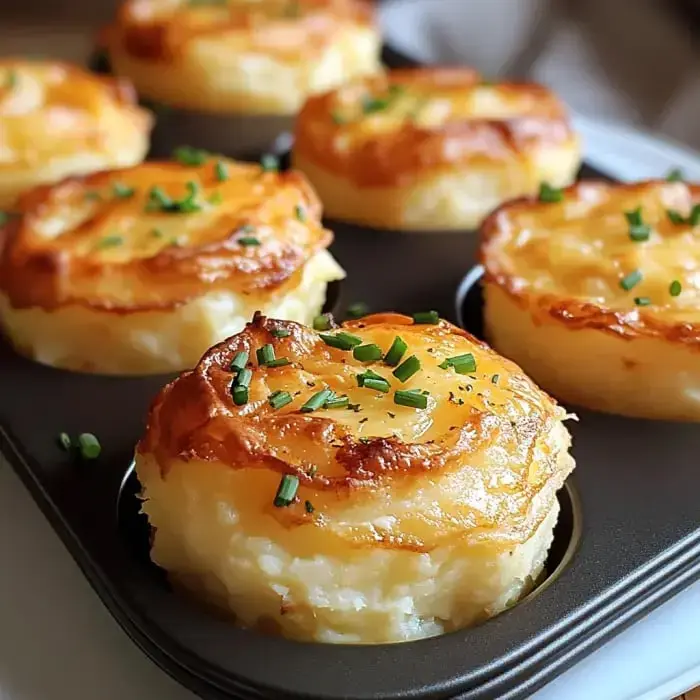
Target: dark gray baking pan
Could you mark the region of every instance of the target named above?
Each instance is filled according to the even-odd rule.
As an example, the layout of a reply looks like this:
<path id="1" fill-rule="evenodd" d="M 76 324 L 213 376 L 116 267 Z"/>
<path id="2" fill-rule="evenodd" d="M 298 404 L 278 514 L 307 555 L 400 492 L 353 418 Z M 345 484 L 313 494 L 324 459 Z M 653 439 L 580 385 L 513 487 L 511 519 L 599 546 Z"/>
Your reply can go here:
<path id="1" fill-rule="evenodd" d="M 111 612 L 137 644 L 168 673 L 205 698 L 253 698 L 303 700 L 403 700 L 523 698 L 692 581 L 700 577 L 700 532 L 698 521 L 700 431 L 697 426 L 632 420 L 579 411 L 580 422 L 571 426 L 578 469 L 561 494 L 562 513 L 548 565 L 549 578 L 522 603 L 478 627 L 422 641 L 374 646 L 298 643 L 235 628 L 172 592 L 162 572 L 148 560 L 148 527 L 139 511 L 136 479 L 129 471 L 135 442 L 141 434 L 149 402 L 169 377 L 113 378 L 54 370 L 21 358 L 0 343 L 0 447 Z M 375 310 L 396 309 L 408 311 L 433 308 L 455 321 L 454 293 L 464 275 L 474 264 L 474 233 L 403 233 L 375 231 L 329 223 L 337 231 L 333 251 L 348 273 L 340 305 L 362 300 Z M 96 462 L 75 464 L 54 442 L 59 433 L 95 432 L 104 449 Z M 475 275 L 459 309 L 467 327 L 480 333 L 479 275 Z"/>

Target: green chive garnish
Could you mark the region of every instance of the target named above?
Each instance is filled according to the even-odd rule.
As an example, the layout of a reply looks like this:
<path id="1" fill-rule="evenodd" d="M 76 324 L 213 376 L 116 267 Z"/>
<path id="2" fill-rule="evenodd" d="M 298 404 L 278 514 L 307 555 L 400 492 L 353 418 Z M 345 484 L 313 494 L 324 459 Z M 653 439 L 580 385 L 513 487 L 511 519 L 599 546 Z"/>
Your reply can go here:
<path id="1" fill-rule="evenodd" d="M 57 441 L 60 447 L 65 451 L 70 451 L 72 446 L 72 442 L 70 437 L 66 432 L 61 432 L 58 437 Z"/>
<path id="2" fill-rule="evenodd" d="M 499 374 L 494 374 L 491 379 L 492 384 L 496 385 L 497 383 L 498 385 L 499 378 Z"/>
<path id="3" fill-rule="evenodd" d="M 419 409 L 423 409 L 427 408 L 428 401 L 428 397 L 427 393 L 423 393 L 418 390 L 413 390 L 407 391 L 397 390 L 394 395 L 394 403 L 398 405 Z"/>
<path id="4" fill-rule="evenodd" d="M 437 324 L 439 321 L 439 312 L 432 310 L 430 311 L 413 313 L 412 317 L 415 324 Z"/>
<path id="5" fill-rule="evenodd" d="M 184 166 L 200 166 L 205 163 L 211 154 L 205 150 L 201 149 L 197 149 L 189 146 L 183 146 L 176 148 L 173 152 L 172 157 Z"/>
<path id="6" fill-rule="evenodd" d="M 230 364 L 230 370 L 233 371 L 238 372 L 246 367 L 249 359 L 249 353 L 246 351 L 240 351 L 236 353 L 236 354 Z"/>
<path id="7" fill-rule="evenodd" d="M 252 377 L 253 373 L 250 368 L 245 367 L 240 370 L 237 376 L 234 381 L 237 386 L 249 387 Z"/>
<path id="8" fill-rule="evenodd" d="M 548 182 L 542 182 L 540 186 L 538 197 L 540 202 L 555 203 L 563 201 L 564 197 L 563 189 L 552 187 Z"/>
<path id="9" fill-rule="evenodd" d="M 162 238 L 163 234 L 161 230 L 155 228 L 151 230 L 150 235 L 155 238 Z"/>
<path id="10" fill-rule="evenodd" d="M 369 313 L 369 307 L 366 303 L 362 302 L 356 302 L 349 305 L 347 309 L 347 316 L 352 319 L 357 319 L 363 317 Z"/>
<path id="11" fill-rule="evenodd" d="M 230 388 L 233 400 L 236 406 L 245 405 L 248 401 L 248 389 L 252 376 L 252 371 L 248 368 L 244 368 L 239 371 L 237 376 L 232 383 Z"/>
<path id="12" fill-rule="evenodd" d="M 210 204 L 215 204 L 213 205 L 221 204 L 223 200 L 223 198 L 220 192 L 216 191 L 209 196 L 208 200 Z"/>
<path id="13" fill-rule="evenodd" d="M 369 369 L 367 369 L 362 373 L 357 375 L 357 381 L 359 387 L 363 387 L 364 383 L 367 379 L 371 379 L 380 380 L 388 383 L 385 378 Z"/>
<path id="14" fill-rule="evenodd" d="M 347 121 L 344 117 L 343 115 L 336 111 L 331 112 L 331 117 L 333 121 L 336 125 L 342 125 L 346 123 L 347 123 Z"/>
<path id="15" fill-rule="evenodd" d="M 652 304 L 651 299 L 648 297 L 635 297 L 634 299 L 634 303 L 638 306 L 647 306 Z"/>
<path id="16" fill-rule="evenodd" d="M 329 409 L 341 409 L 349 407 L 349 399 L 346 395 L 342 397 L 334 397 L 327 400 L 324 405 L 324 408 Z"/>
<path id="17" fill-rule="evenodd" d="M 296 496 L 299 485 L 299 480 L 297 476 L 293 475 L 284 475 L 281 480 L 273 502 L 275 507 L 286 507 L 292 504 Z"/>
<path id="18" fill-rule="evenodd" d="M 672 297 L 676 297 L 680 295 L 682 290 L 682 283 L 678 280 L 673 280 L 669 287 L 669 292 Z"/>
<path id="19" fill-rule="evenodd" d="M 304 403 L 300 409 L 301 413 L 313 412 L 323 407 L 326 402 L 333 397 L 333 392 L 327 388 L 314 394 Z"/>
<path id="20" fill-rule="evenodd" d="M 668 219 L 675 225 L 680 225 L 685 223 L 686 219 L 677 210 L 669 209 L 666 212 Z"/>
<path id="21" fill-rule="evenodd" d="M 370 96 L 365 96 L 362 101 L 362 110 L 364 114 L 372 114 L 385 109 L 389 104 L 389 100 L 385 98 L 378 98 Z"/>
<path id="22" fill-rule="evenodd" d="M 286 391 L 274 391 L 268 398 L 269 404 L 273 409 L 278 410 L 283 407 L 293 402 L 293 397 Z"/>
<path id="23" fill-rule="evenodd" d="M 116 235 L 108 236 L 104 238 L 99 241 L 96 247 L 99 249 L 103 249 L 121 246 L 123 242 L 123 237 Z"/>
<path id="24" fill-rule="evenodd" d="M 642 242 L 649 239 L 651 232 L 651 227 L 648 225 L 643 223 L 642 216 L 642 211 L 641 206 L 636 209 L 624 213 L 629 225 L 629 233 L 630 239 L 636 242 Z"/>
<path id="25" fill-rule="evenodd" d="M 692 226 L 697 226 L 700 222 L 700 204 L 695 204 L 692 209 L 690 215 L 688 219 L 688 223 Z"/>
<path id="26" fill-rule="evenodd" d="M 642 281 L 643 277 L 642 273 L 638 270 L 634 270 L 620 280 L 620 287 L 626 291 L 630 290 Z"/>
<path id="27" fill-rule="evenodd" d="M 269 368 L 274 368 L 284 366 L 291 364 L 291 361 L 286 357 L 280 357 L 282 358 L 277 358 L 267 362 L 265 366 Z"/>
<path id="28" fill-rule="evenodd" d="M 78 436 L 78 445 L 82 458 L 90 460 L 95 459 L 101 454 L 101 446 L 96 436 L 90 433 L 83 433 Z"/>
<path id="29" fill-rule="evenodd" d="M 363 362 L 372 362 L 380 360 L 383 354 L 380 347 L 375 344 L 367 344 L 354 347 L 353 352 L 353 357 L 357 360 Z"/>
<path id="30" fill-rule="evenodd" d="M 385 364 L 392 366 L 397 366 L 401 360 L 407 349 L 407 345 L 403 339 L 398 336 L 396 336 L 389 350 L 384 357 Z"/>
<path id="31" fill-rule="evenodd" d="M 398 378 L 401 382 L 405 382 L 412 376 L 420 370 L 421 366 L 419 359 L 415 356 L 411 356 L 402 363 L 393 371 L 393 375 Z"/>
<path id="32" fill-rule="evenodd" d="M 308 500 L 306 500 L 305 503 L 305 509 L 307 513 L 311 514 L 313 513 L 315 509 L 312 503 Z"/>
<path id="33" fill-rule="evenodd" d="M 306 220 L 306 212 L 304 208 L 300 205 L 295 206 L 295 215 L 297 219 L 301 222 L 305 222 Z"/>
<path id="34" fill-rule="evenodd" d="M 216 179 L 220 182 L 228 180 L 228 165 L 224 161 L 218 160 L 214 167 Z"/>
<path id="35" fill-rule="evenodd" d="M 320 331 L 324 331 L 332 329 L 333 324 L 333 320 L 331 314 L 322 314 L 314 317 L 312 325 L 314 330 Z"/>
<path id="36" fill-rule="evenodd" d="M 261 366 L 265 365 L 274 360 L 275 356 L 274 347 L 269 343 L 256 350 L 256 355 L 258 363 Z"/>
<path id="37" fill-rule="evenodd" d="M 697 226 L 700 222 L 700 204 L 697 204 L 692 207 L 690 214 L 687 218 L 683 217 L 677 210 L 670 209 L 666 211 L 668 219 L 675 225 L 688 224 L 692 226 Z"/>
<path id="38" fill-rule="evenodd" d="M 469 374 L 475 372 L 477 367 L 475 358 L 472 353 L 465 353 L 465 354 L 445 359 L 439 366 L 442 369 L 448 369 L 452 366 L 458 374 Z"/>
<path id="39" fill-rule="evenodd" d="M 16 70 L 8 70 L 7 77 L 5 85 L 6 89 L 11 90 L 17 86 L 19 78 Z"/>
<path id="40" fill-rule="evenodd" d="M 186 184 L 187 194 L 180 200 L 174 200 L 165 193 L 161 187 L 157 186 L 152 187 L 148 195 L 148 201 L 146 205 L 146 211 L 158 211 L 166 213 L 190 213 L 202 210 L 202 206 L 196 200 L 199 190 L 199 185 L 193 181 L 188 181 Z"/>
<path id="41" fill-rule="evenodd" d="M 320 336 L 323 341 L 328 345 L 335 348 L 347 351 L 351 350 L 356 346 L 362 344 L 362 339 L 349 333 L 341 332 L 334 335 L 321 333 Z"/>
<path id="42" fill-rule="evenodd" d="M 291 333 L 288 329 L 284 328 L 276 327 L 278 328 L 274 328 L 270 331 L 272 336 L 276 338 L 282 338 L 287 337 L 291 335 Z"/>
<path id="43" fill-rule="evenodd" d="M 279 169 L 279 159 L 275 155 L 271 154 L 264 154 L 261 158 L 260 162 L 264 172 L 277 172 Z"/>
<path id="44" fill-rule="evenodd" d="M 133 196 L 135 192 L 135 188 L 129 186 L 122 183 L 116 183 L 112 184 L 112 191 L 115 197 L 120 198 L 129 198 Z"/>
<path id="45" fill-rule="evenodd" d="M 389 383 L 384 379 L 376 379 L 371 377 L 363 380 L 362 387 L 371 389 L 385 393 L 388 393 L 390 389 Z"/>
<path id="46" fill-rule="evenodd" d="M 666 180 L 670 182 L 684 181 L 684 176 L 683 171 L 679 168 L 675 168 L 670 170 L 666 176 Z"/>
<path id="47" fill-rule="evenodd" d="M 247 236 L 249 237 L 242 237 L 236 240 L 240 245 L 246 247 L 255 246 L 259 246 L 260 242 L 258 238 Z"/>

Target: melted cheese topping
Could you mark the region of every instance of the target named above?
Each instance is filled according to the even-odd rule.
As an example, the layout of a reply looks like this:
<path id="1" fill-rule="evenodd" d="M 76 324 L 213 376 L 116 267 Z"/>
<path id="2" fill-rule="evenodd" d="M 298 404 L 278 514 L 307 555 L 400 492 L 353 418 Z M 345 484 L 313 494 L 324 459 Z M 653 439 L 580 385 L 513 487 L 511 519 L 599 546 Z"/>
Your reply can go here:
<path id="1" fill-rule="evenodd" d="M 504 206 L 486 225 L 487 237 L 483 250 L 487 272 L 496 277 L 507 277 L 512 291 L 576 300 L 603 306 L 614 311 L 630 312 L 651 318 L 657 317 L 677 322 L 698 322 L 700 294 L 700 208 L 695 225 L 691 224 L 693 207 L 700 202 L 700 194 L 696 187 L 677 182 L 654 181 L 637 185 L 617 186 L 599 183 L 581 183 L 567 190 L 561 203 L 519 203 Z M 634 219 L 637 209 L 649 234 L 647 240 L 633 241 L 627 213 Z M 670 288 L 674 280 L 680 283 L 681 293 L 673 297 Z"/>
<path id="2" fill-rule="evenodd" d="M 0 63 L 0 178 L 26 168 L 39 169 L 61 159 L 85 157 L 107 158 L 105 165 L 132 164 L 142 158 L 151 122 L 150 115 L 136 106 L 135 96 L 128 85 L 93 75 L 76 67 L 54 62 L 30 62 L 23 60 L 4 59 Z M 76 160 L 74 172 L 81 173 L 87 170 Z"/>
<path id="3" fill-rule="evenodd" d="M 535 151 L 545 145 L 577 147 L 577 142 L 568 124 L 564 107 L 546 88 L 533 84 L 483 83 L 475 71 L 466 69 L 416 69 L 392 71 L 384 75 L 365 78 L 345 85 L 332 92 L 310 98 L 297 120 L 296 148 L 307 157 L 366 185 L 396 183 L 404 174 L 448 164 L 473 162 L 482 166 L 487 162 L 534 157 Z"/>
<path id="4" fill-rule="evenodd" d="M 527 539 L 539 523 L 554 493 L 574 464 L 565 456 L 569 437 L 561 423 L 566 414 L 513 364 L 497 355 L 485 345 L 445 322 L 435 325 L 416 325 L 406 317 L 391 314 L 371 316 L 343 327 L 366 344 L 376 343 L 385 354 L 398 335 L 409 345 L 402 362 L 415 355 L 421 370 L 402 383 L 384 362 L 362 363 L 351 352 L 331 347 L 315 332 L 292 323 L 257 318 L 240 334 L 212 349 L 194 369 L 167 387 L 156 400 L 138 453 L 153 455 L 165 475 L 186 444 L 189 459 L 219 462 L 242 474 L 248 484 L 251 503 L 263 500 L 275 517 L 293 526 L 304 513 L 304 495 L 289 509 L 271 509 L 274 485 L 282 472 L 296 474 L 326 526 L 348 539 L 376 542 L 379 536 L 398 546 L 420 548 L 468 529 L 475 539 Z M 247 403 L 238 407 L 231 398 L 231 362 L 238 352 L 248 352 L 252 374 Z M 349 399 L 349 408 L 304 411 L 302 407 L 312 396 L 326 389 Z M 426 408 L 413 408 L 395 404 L 395 391 L 428 391 Z M 466 375 L 438 366 L 448 358 L 471 353 L 477 367 Z M 276 357 L 290 361 L 282 367 L 260 367 L 255 359 L 258 348 L 271 343 Z M 358 385 L 358 376 L 369 369 L 388 380 L 389 391 Z M 277 410 L 270 403 L 270 396 L 279 391 L 289 392 L 293 401 Z M 408 509 L 402 499 L 422 482 L 424 489 Z M 289 334 L 277 337 L 280 328 Z"/>
<path id="5" fill-rule="evenodd" d="M 212 158 L 198 167 L 150 162 L 128 170 L 103 172 L 82 180 L 71 180 L 29 195 L 22 201 L 23 214 L 3 254 L 3 284 L 15 306 L 41 305 L 45 307 L 77 301 L 105 308 L 150 308 L 176 304 L 217 288 L 260 296 L 293 281 L 310 258 L 329 243 L 332 235 L 320 224 L 320 205 L 304 179 L 296 173 L 263 172 L 259 166 Z M 41 263 L 48 258 L 57 261 L 54 267 Z"/>

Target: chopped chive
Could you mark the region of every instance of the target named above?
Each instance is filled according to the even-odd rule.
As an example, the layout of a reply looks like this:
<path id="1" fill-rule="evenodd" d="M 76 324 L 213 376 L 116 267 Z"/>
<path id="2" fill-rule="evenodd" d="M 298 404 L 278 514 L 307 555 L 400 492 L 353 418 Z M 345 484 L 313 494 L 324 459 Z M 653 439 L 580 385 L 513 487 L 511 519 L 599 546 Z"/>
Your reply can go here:
<path id="1" fill-rule="evenodd" d="M 643 224 L 642 216 L 642 212 L 641 205 L 634 210 L 626 211 L 624 214 L 628 222 L 632 226 L 637 226 Z"/>
<path id="2" fill-rule="evenodd" d="M 564 197 L 564 193 L 562 189 L 553 187 L 547 182 L 541 182 L 538 197 L 540 202 L 555 203 L 563 201 Z"/>
<path id="3" fill-rule="evenodd" d="M 353 347 L 353 357 L 357 360 L 363 362 L 372 362 L 380 360 L 383 354 L 380 347 L 375 344 L 366 344 Z"/>
<path id="4" fill-rule="evenodd" d="M 237 376 L 234 380 L 235 385 L 238 386 L 249 387 L 252 377 L 253 373 L 250 368 L 244 367 L 239 372 Z"/>
<path id="5" fill-rule="evenodd" d="M 218 160 L 215 165 L 214 168 L 216 179 L 220 182 L 227 181 L 229 176 L 228 171 L 228 165 L 224 161 Z"/>
<path id="6" fill-rule="evenodd" d="M 103 238 L 98 242 L 96 247 L 99 249 L 103 249 L 115 247 L 122 245 L 124 241 L 122 237 L 118 235 L 114 235 L 112 236 L 108 236 Z"/>
<path id="7" fill-rule="evenodd" d="M 172 157 L 184 166 L 200 166 L 204 164 L 210 156 L 211 154 L 205 150 L 195 148 L 188 146 L 183 146 L 176 148 L 173 152 Z"/>
<path id="8" fill-rule="evenodd" d="M 398 378 L 401 382 L 405 382 L 412 376 L 420 370 L 421 366 L 420 362 L 416 355 L 411 356 L 402 363 L 393 371 L 393 375 Z"/>
<path id="9" fill-rule="evenodd" d="M 371 377 L 363 380 L 362 387 L 371 389 L 385 393 L 388 393 L 390 389 L 390 384 L 384 379 L 376 379 Z"/>
<path id="10" fill-rule="evenodd" d="M 315 509 L 312 503 L 308 500 L 306 500 L 305 503 L 305 509 L 307 513 L 312 514 L 315 510 Z"/>
<path id="11" fill-rule="evenodd" d="M 349 407 L 349 399 L 346 395 L 342 397 L 334 397 L 327 400 L 324 405 L 324 408 L 329 409 L 341 409 Z"/>
<path id="12" fill-rule="evenodd" d="M 385 378 L 369 369 L 362 373 L 357 375 L 357 380 L 359 388 L 364 386 L 364 382 L 368 379 L 380 380 L 388 383 Z"/>
<path id="13" fill-rule="evenodd" d="M 72 446 L 72 442 L 70 437 L 66 432 L 61 432 L 58 436 L 57 441 L 60 447 L 65 451 L 70 451 Z"/>
<path id="14" fill-rule="evenodd" d="M 101 454 L 101 446 L 96 436 L 90 433 L 83 433 L 78 436 L 78 445 L 81 456 L 85 459 L 89 459 L 90 460 L 95 459 Z"/>
<path id="15" fill-rule="evenodd" d="M 352 319 L 357 319 L 363 317 L 369 313 L 369 307 L 366 303 L 362 302 L 356 302 L 349 305 L 347 309 L 347 316 Z"/>
<path id="16" fill-rule="evenodd" d="M 354 335 L 345 332 L 341 332 L 334 335 L 330 334 L 320 334 L 321 339 L 328 345 L 335 348 L 347 351 L 352 350 L 352 348 L 362 343 L 362 339 Z"/>
<path id="17" fill-rule="evenodd" d="M 643 276 L 640 270 L 634 270 L 620 280 L 620 287 L 626 291 L 629 291 L 642 281 Z"/>
<path id="18" fill-rule="evenodd" d="M 19 79 L 17 71 L 13 69 L 8 71 L 5 86 L 6 90 L 12 90 L 17 86 Z"/>
<path id="19" fill-rule="evenodd" d="M 413 313 L 412 317 L 415 324 L 437 324 L 439 321 L 439 312 L 432 310 L 430 311 Z"/>
<path id="20" fill-rule="evenodd" d="M 249 395 L 247 386 L 234 385 L 231 389 L 231 393 L 235 405 L 240 406 L 245 405 L 248 401 Z"/>
<path id="21" fill-rule="evenodd" d="M 239 230 L 243 233 L 250 234 L 255 233 L 257 229 L 256 228 L 255 226 L 249 223 L 246 223 L 241 226 Z"/>
<path id="22" fill-rule="evenodd" d="M 287 337 L 291 335 L 291 331 L 285 328 L 277 327 L 278 328 L 273 328 L 270 332 L 273 337 L 278 338 L 282 338 Z"/>
<path id="23" fill-rule="evenodd" d="M 242 237 L 236 240 L 240 245 L 245 247 L 256 246 L 260 245 L 259 239 L 255 237 L 251 237 L 247 236 L 248 237 Z"/>
<path id="24" fill-rule="evenodd" d="M 135 193 L 135 188 L 121 183 L 117 182 L 112 184 L 112 191 L 115 197 L 124 199 L 132 197 Z"/>
<path id="25" fill-rule="evenodd" d="M 181 200 L 174 200 L 165 193 L 161 187 L 157 186 L 152 187 L 148 195 L 148 200 L 146 206 L 146 211 L 158 211 L 168 213 L 189 213 L 201 211 L 202 207 L 196 200 L 199 193 L 199 186 L 197 182 L 189 180 L 186 184 L 187 193 Z"/>
<path id="26" fill-rule="evenodd" d="M 320 331 L 324 331 L 332 329 L 333 324 L 333 320 L 331 314 L 322 314 L 314 317 L 312 325 L 314 330 Z"/>
<path id="27" fill-rule="evenodd" d="M 304 403 L 300 409 L 302 413 L 312 412 L 317 410 L 324 406 L 325 403 L 333 396 L 333 392 L 327 388 L 314 394 Z"/>
<path id="28" fill-rule="evenodd" d="M 245 368 L 248 362 L 249 358 L 249 353 L 246 351 L 238 351 L 231 362 L 229 367 L 231 371 L 235 371 L 238 372 Z"/>
<path id="29" fill-rule="evenodd" d="M 396 336 L 389 350 L 384 357 L 385 364 L 392 366 L 397 366 L 401 360 L 407 349 L 407 344 L 400 336 Z"/>
<path id="30" fill-rule="evenodd" d="M 386 98 L 378 98 L 371 96 L 365 96 L 362 101 L 362 110 L 365 115 L 372 114 L 385 109 L 389 104 L 389 100 Z"/>
<path id="31" fill-rule="evenodd" d="M 336 125 L 342 125 L 346 123 L 347 123 L 347 121 L 343 115 L 336 111 L 331 112 L 331 117 L 333 121 Z"/>
<path id="32" fill-rule="evenodd" d="M 282 358 L 277 358 L 270 361 L 264 365 L 269 368 L 274 368 L 284 366 L 291 364 L 291 361 L 286 357 L 280 357 Z"/>
<path id="33" fill-rule="evenodd" d="M 394 395 L 394 403 L 398 405 L 419 409 L 423 409 L 427 408 L 428 400 L 428 395 L 415 390 L 407 391 L 397 390 Z"/>
<path id="34" fill-rule="evenodd" d="M 634 299 L 634 303 L 638 306 L 647 306 L 652 304 L 651 299 L 648 297 L 635 297 Z"/>
<path id="35" fill-rule="evenodd" d="M 686 219 L 677 210 L 669 209 L 666 212 L 668 219 L 675 225 L 681 225 L 685 223 Z"/>
<path id="36" fill-rule="evenodd" d="M 669 287 L 669 292 L 672 297 L 676 297 L 680 295 L 682 290 L 682 283 L 678 280 L 673 280 Z"/>
<path id="37" fill-rule="evenodd" d="M 277 172 L 279 169 L 279 159 L 275 155 L 271 154 L 264 154 L 261 158 L 260 162 L 264 172 Z"/>
<path id="38" fill-rule="evenodd" d="M 216 191 L 209 196 L 208 200 L 210 204 L 221 204 L 223 200 L 223 198 L 220 192 Z"/>
<path id="39" fill-rule="evenodd" d="M 492 384 L 496 385 L 497 383 L 498 385 L 499 378 L 499 374 L 494 374 L 491 379 Z"/>
<path id="40" fill-rule="evenodd" d="M 700 204 L 695 204 L 692 209 L 690 215 L 688 219 L 688 223 L 692 226 L 697 226 L 700 222 Z"/>
<path id="41" fill-rule="evenodd" d="M 625 212 L 625 216 L 629 225 L 629 233 L 630 239 L 636 242 L 642 242 L 649 239 L 651 232 L 651 227 L 643 222 L 642 215 L 642 209 L 640 205 L 637 209 Z"/>
<path id="42" fill-rule="evenodd" d="M 155 238 L 162 238 L 163 234 L 161 230 L 156 228 L 155 228 L 151 230 L 150 235 Z"/>
<path id="43" fill-rule="evenodd" d="M 442 369 L 448 369 L 452 366 L 458 374 L 469 374 L 476 371 L 476 361 L 474 356 L 471 352 L 465 354 L 446 359 L 438 366 Z"/>
<path id="44" fill-rule="evenodd" d="M 683 171 L 679 168 L 675 168 L 670 170 L 666 176 L 666 180 L 670 182 L 684 181 L 684 175 Z"/>
<path id="45" fill-rule="evenodd" d="M 261 347 L 256 350 L 256 357 L 259 365 L 262 366 L 267 364 L 275 359 L 274 347 L 268 343 Z"/>
<path id="46" fill-rule="evenodd" d="M 268 398 L 269 404 L 273 409 L 278 410 L 283 407 L 293 402 L 293 397 L 286 391 L 274 391 Z"/>
<path id="47" fill-rule="evenodd" d="M 299 485 L 299 480 L 297 476 L 293 475 L 284 475 L 281 480 L 279 485 L 273 502 L 275 507 L 286 507 L 292 504 L 295 499 Z"/>
<path id="48" fill-rule="evenodd" d="M 296 205 L 295 210 L 295 215 L 297 219 L 301 222 L 305 222 L 306 220 L 306 212 L 304 208 L 300 205 Z"/>

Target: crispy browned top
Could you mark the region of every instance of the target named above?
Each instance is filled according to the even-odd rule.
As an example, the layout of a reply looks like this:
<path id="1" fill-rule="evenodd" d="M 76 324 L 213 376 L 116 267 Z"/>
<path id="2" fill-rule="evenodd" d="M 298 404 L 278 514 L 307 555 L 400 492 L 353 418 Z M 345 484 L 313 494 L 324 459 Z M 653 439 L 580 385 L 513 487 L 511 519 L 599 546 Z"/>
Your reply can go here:
<path id="1" fill-rule="evenodd" d="M 135 92 L 129 83 L 123 80 L 95 75 L 73 65 L 55 61 L 32 61 L 24 59 L 6 58 L 0 60 L 0 174 L 24 167 L 39 168 L 53 159 L 111 152 L 121 145 L 133 150 L 133 140 L 149 130 L 152 122 L 150 114 L 137 106 Z"/>
<path id="2" fill-rule="evenodd" d="M 485 266 L 487 282 L 496 283 L 524 305 L 558 320 L 572 328 L 594 328 L 630 339 L 642 336 L 663 337 L 669 340 L 700 347 L 700 261 L 699 226 L 691 223 L 693 206 L 700 204 L 700 187 L 694 184 L 654 180 L 632 184 L 611 184 L 603 182 L 582 182 L 566 189 L 561 203 L 540 202 L 535 198 L 524 198 L 505 205 L 491 215 L 482 226 L 481 259 Z M 640 209 L 642 224 L 649 227 L 648 240 L 634 241 L 626 213 Z M 623 280 L 638 272 L 641 279 L 630 289 L 623 288 Z M 681 294 L 673 297 L 670 287 L 675 280 L 681 284 Z M 700 208 L 696 214 L 700 225 Z"/>
<path id="3" fill-rule="evenodd" d="M 543 144 L 576 144 L 564 107 L 550 91 L 541 85 L 524 83 L 483 83 L 476 71 L 468 68 L 424 68 L 391 71 L 386 74 L 360 79 L 329 92 L 309 98 L 296 121 L 295 152 L 359 185 L 376 186 L 400 184 L 423 172 L 442 167 L 469 163 L 480 164 L 518 159 L 525 161 Z"/>
<path id="4" fill-rule="evenodd" d="M 6 242 L 0 261 L 0 286 L 15 307 L 40 306 L 47 309 L 74 303 L 117 312 L 173 307 L 219 287 L 260 298 L 290 283 L 314 253 L 329 245 L 333 235 L 321 226 L 319 200 L 302 175 L 294 172 L 264 172 L 260 166 L 211 157 L 202 166 L 187 166 L 172 162 L 149 162 L 129 169 L 108 171 L 39 188 L 20 199 L 21 216 L 9 224 L 5 232 Z M 165 201 L 182 202 L 189 199 L 195 211 L 170 211 L 157 203 Z M 226 171 L 222 181 L 219 167 Z"/>
<path id="5" fill-rule="evenodd" d="M 335 39 L 338 31 L 349 24 L 374 25 L 374 9 L 363 0 L 259 0 L 255 2 L 241 2 L 237 0 L 218 2 L 190 2 L 186 0 L 127 0 L 120 7 L 116 20 L 107 33 L 108 43 L 120 46 L 136 59 L 154 62 L 174 62 L 197 42 L 207 42 L 229 51 L 250 51 L 273 55 L 280 60 L 295 61 L 323 50 Z"/>
<path id="6" fill-rule="evenodd" d="M 312 494 L 317 513 L 356 534 L 371 528 L 364 515 L 355 529 L 348 508 L 373 502 L 372 518 L 393 513 L 396 518 L 389 530 L 398 528 L 407 542 L 425 542 L 441 534 L 478 528 L 542 517 L 543 513 L 530 512 L 534 495 L 557 480 L 559 486 L 573 464 L 559 458 L 568 449 L 568 435 L 560 424 L 565 412 L 509 361 L 463 331 L 443 321 L 436 325 L 415 325 L 410 318 L 395 314 L 379 314 L 342 325 L 344 330 L 387 351 L 397 334 L 409 345 L 403 359 L 415 354 L 422 366 L 419 372 L 402 384 L 382 361 L 367 364 L 354 359 L 353 353 L 328 346 L 315 331 L 294 323 L 257 317 L 242 332 L 209 350 L 194 370 L 187 372 L 163 389 L 152 405 L 145 434 L 137 448 L 139 455 L 153 455 L 166 479 L 173 460 L 191 461 L 194 470 L 201 461 L 222 463 L 234 470 L 258 470 L 297 475 L 304 493 Z M 247 405 L 235 406 L 231 396 L 231 360 L 241 351 L 248 352 L 253 373 Z M 312 395 L 325 389 L 349 398 L 350 407 L 301 412 L 301 407 Z M 418 389 L 430 392 L 426 409 L 418 409 L 394 404 L 394 390 Z M 369 368 L 389 380 L 392 389 L 386 393 L 358 386 L 357 375 Z M 438 367 L 445 359 L 472 352 L 477 368 L 469 375 Z M 271 343 L 277 358 L 289 358 L 290 364 L 273 368 L 257 365 L 256 350 Z M 274 515 L 292 522 L 304 517 L 304 495 L 298 504 Z M 276 391 L 289 391 L 293 402 L 275 411 L 268 397 Z M 279 339 L 273 331 L 281 329 L 290 334 Z"/>

